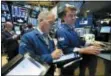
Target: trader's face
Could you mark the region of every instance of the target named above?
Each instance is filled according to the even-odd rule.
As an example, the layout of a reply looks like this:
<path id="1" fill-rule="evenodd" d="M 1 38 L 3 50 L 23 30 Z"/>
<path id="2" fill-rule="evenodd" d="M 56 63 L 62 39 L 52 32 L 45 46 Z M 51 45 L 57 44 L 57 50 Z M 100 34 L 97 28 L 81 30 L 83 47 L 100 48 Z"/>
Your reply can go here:
<path id="1" fill-rule="evenodd" d="M 67 10 L 65 17 L 64 15 L 64 20 L 67 24 L 72 25 L 75 23 L 77 15 L 75 10 L 69 10 L 68 12 Z"/>
<path id="2" fill-rule="evenodd" d="M 55 20 L 55 16 L 54 15 L 50 15 L 45 19 L 43 21 L 43 26 L 44 32 L 48 34 L 52 27 Z"/>

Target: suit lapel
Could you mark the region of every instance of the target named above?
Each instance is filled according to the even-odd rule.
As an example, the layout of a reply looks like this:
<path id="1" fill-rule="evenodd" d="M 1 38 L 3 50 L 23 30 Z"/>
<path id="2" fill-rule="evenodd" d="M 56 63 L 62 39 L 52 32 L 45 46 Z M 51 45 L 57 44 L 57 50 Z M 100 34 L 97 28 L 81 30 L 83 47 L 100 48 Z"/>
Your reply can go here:
<path id="1" fill-rule="evenodd" d="M 35 33 L 40 40 L 42 42 L 46 45 L 47 45 L 44 39 L 43 38 L 43 37 L 36 28 Z"/>
<path id="2" fill-rule="evenodd" d="M 47 44 L 43 38 L 42 35 L 39 35 L 38 37 L 46 46 Z"/>
<path id="3" fill-rule="evenodd" d="M 50 50 L 52 46 L 52 43 L 50 37 L 49 40 L 49 45 L 47 45 L 47 44 L 43 38 L 44 37 L 40 34 L 38 30 L 35 30 L 35 33 L 38 39 L 45 45 L 49 52 L 52 52 Z"/>

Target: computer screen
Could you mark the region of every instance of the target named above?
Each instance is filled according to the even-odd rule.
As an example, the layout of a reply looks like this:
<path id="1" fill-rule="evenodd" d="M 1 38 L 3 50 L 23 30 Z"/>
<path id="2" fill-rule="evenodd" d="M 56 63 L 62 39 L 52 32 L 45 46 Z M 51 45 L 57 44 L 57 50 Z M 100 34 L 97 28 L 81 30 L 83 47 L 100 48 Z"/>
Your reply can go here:
<path id="1" fill-rule="evenodd" d="M 101 27 L 100 33 L 111 33 L 111 27 L 109 26 L 103 26 L 105 27 Z"/>
<path id="2" fill-rule="evenodd" d="M 1 17 L 1 22 L 5 22 L 6 21 L 5 17 Z"/>
<path id="3" fill-rule="evenodd" d="M 31 23 L 35 26 L 37 26 L 37 19 L 35 18 L 30 18 L 32 17 L 28 18 L 28 23 Z"/>
<path id="4" fill-rule="evenodd" d="M 43 66 L 39 64 L 41 63 L 35 62 L 34 62 L 31 60 L 26 58 L 24 59 L 14 68 L 6 75 L 8 75 L 12 76 L 13 75 L 37 75 L 37 76 L 41 74 L 45 69 L 46 68 L 42 67 Z"/>
<path id="5" fill-rule="evenodd" d="M 16 32 L 16 34 L 20 35 L 21 34 L 20 27 L 19 26 L 15 26 L 14 29 Z"/>
<path id="6" fill-rule="evenodd" d="M 12 15 L 13 17 L 18 16 L 19 16 L 19 11 L 17 6 L 12 5 Z"/>
<path id="7" fill-rule="evenodd" d="M 91 29 L 91 26 L 86 26 L 88 27 L 84 26 L 86 27 L 76 28 L 75 29 L 75 30 L 80 37 L 84 37 L 85 34 L 90 34 L 91 32 L 90 33 Z"/>
<path id="8" fill-rule="evenodd" d="M 8 5 L 6 3 L 2 3 L 1 5 L 1 9 L 5 11 L 9 11 Z"/>
<path id="9" fill-rule="evenodd" d="M 23 17 L 23 18 L 28 15 L 26 15 L 27 13 L 26 14 L 27 10 L 23 7 L 16 6 L 12 5 L 12 16 L 15 17 Z"/>
<path id="10" fill-rule="evenodd" d="M 31 10 L 30 13 L 30 17 L 34 18 L 38 18 L 39 13 L 41 12 L 39 11 Z"/>

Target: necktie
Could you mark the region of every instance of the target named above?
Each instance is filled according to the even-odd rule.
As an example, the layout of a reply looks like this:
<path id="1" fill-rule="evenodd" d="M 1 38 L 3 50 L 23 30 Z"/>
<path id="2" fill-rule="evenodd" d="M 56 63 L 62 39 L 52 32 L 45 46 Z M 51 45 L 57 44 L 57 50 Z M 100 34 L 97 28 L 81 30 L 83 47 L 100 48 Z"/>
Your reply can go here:
<path id="1" fill-rule="evenodd" d="M 43 34 L 43 38 L 47 45 L 49 45 L 49 39 L 47 34 Z"/>

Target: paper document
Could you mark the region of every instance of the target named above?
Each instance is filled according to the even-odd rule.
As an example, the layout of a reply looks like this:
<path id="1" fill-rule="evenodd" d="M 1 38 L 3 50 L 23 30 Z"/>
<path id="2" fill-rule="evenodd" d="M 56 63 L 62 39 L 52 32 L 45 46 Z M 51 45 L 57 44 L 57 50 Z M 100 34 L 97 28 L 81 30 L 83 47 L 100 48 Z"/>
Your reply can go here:
<path id="1" fill-rule="evenodd" d="M 42 68 L 40 64 L 36 62 L 37 64 L 36 65 L 31 62 L 29 61 L 31 60 L 25 59 L 21 62 L 20 63 L 19 65 L 18 65 L 12 70 L 7 74 L 7 76 L 10 75 L 37 75 L 37 76 L 41 74 L 43 70 L 43 66 Z"/>

